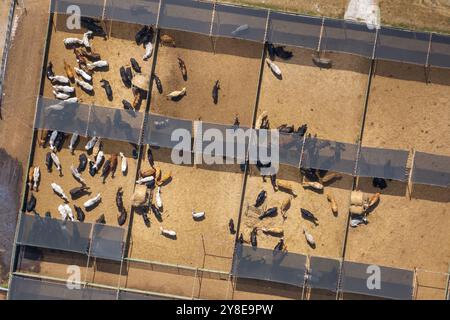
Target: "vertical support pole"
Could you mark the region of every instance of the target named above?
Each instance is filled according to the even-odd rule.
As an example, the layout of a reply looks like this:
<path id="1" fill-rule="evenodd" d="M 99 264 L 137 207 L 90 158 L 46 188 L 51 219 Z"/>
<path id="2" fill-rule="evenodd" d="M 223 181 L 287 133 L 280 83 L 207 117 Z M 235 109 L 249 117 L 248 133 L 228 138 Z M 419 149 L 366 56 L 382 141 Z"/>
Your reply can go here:
<path id="1" fill-rule="evenodd" d="M 195 286 L 198 275 L 198 268 L 196 268 L 194 276 L 193 287 L 192 286 L 191 300 L 194 300 Z"/>
<path id="2" fill-rule="evenodd" d="M 426 84 L 428 84 L 431 82 L 430 79 L 430 67 L 429 60 L 431 52 L 432 42 L 433 33 L 430 33 L 428 48 L 428 49 L 425 66 L 424 67 L 425 74 Z"/>
<path id="3" fill-rule="evenodd" d="M 216 45 L 213 36 L 213 27 L 215 18 L 216 6 L 217 0 L 215 0 L 213 3 L 213 8 L 211 18 L 210 31 L 209 36 L 210 38 L 213 51 L 214 54 L 216 54 Z"/>
<path id="4" fill-rule="evenodd" d="M 155 27 L 158 29 L 159 29 L 159 25 L 160 15 L 162 8 L 163 5 L 162 4 L 163 0 L 160 0 L 159 3 L 158 12 L 157 16 L 156 23 Z"/>
<path id="5" fill-rule="evenodd" d="M 231 274 L 232 273 L 228 274 L 227 286 L 225 300 L 230 300 L 229 297 L 229 292 L 230 288 L 234 288 L 233 287 L 231 284 L 232 279 Z M 231 299 L 232 301 L 232 298 Z"/>
<path id="6" fill-rule="evenodd" d="M 52 21 L 54 28 L 55 33 L 58 30 L 56 29 L 58 18 L 58 12 L 57 5 L 58 7 L 58 2 L 54 0 L 52 0 L 50 1 L 49 10 L 49 15 L 51 16 L 52 11 L 52 7 L 54 12 L 54 19 L 52 19 Z M 53 7 L 53 3 L 54 5 L 54 9 Z"/>
<path id="7" fill-rule="evenodd" d="M 375 33 L 375 37 L 374 42 L 372 53 L 372 58 L 370 59 L 375 60 L 376 52 L 377 42 L 378 44 L 379 29 L 377 28 Z"/>
<path id="8" fill-rule="evenodd" d="M 196 169 L 198 164 L 201 164 L 203 159 L 203 146 L 202 141 L 203 139 L 202 124 L 199 119 L 199 121 L 194 121 L 193 124 L 193 144 L 194 162 L 194 166 L 193 164 L 194 169 Z"/>
<path id="9" fill-rule="evenodd" d="M 446 285 L 445 292 L 445 300 L 450 300 L 450 287 L 449 289 L 450 285 L 450 265 L 449 263 L 449 267 L 448 269 Z"/>
<path id="10" fill-rule="evenodd" d="M 89 126 L 91 114 L 91 112 L 93 104 L 92 104 L 88 106 L 90 107 L 89 108 L 88 115 L 86 128 L 85 137 L 89 137 L 88 134 L 89 130 Z"/>
<path id="11" fill-rule="evenodd" d="M 265 44 L 268 40 L 268 35 L 270 20 L 271 11 L 272 10 L 268 9 L 266 21 L 264 37 L 264 42 Z"/>
<path id="12" fill-rule="evenodd" d="M 106 29 L 107 22 L 106 24 L 105 20 L 105 15 L 107 3 L 107 0 L 104 0 L 102 14 L 101 21 L 102 23 L 104 28 Z M 112 26 L 113 22 L 111 18 L 110 25 L 110 27 L 108 31 L 108 39 L 111 38 Z"/>
<path id="13" fill-rule="evenodd" d="M 336 293 L 335 300 L 340 300 L 341 287 L 342 283 L 343 268 L 344 264 L 344 260 L 343 257 L 340 261 L 340 265 L 338 279 L 336 290 Z"/>
<path id="14" fill-rule="evenodd" d="M 84 282 L 86 287 L 87 282 L 87 278 L 89 265 L 91 256 L 92 240 L 95 226 L 95 222 L 93 225 L 92 223 L 90 235 L 89 248 L 87 255 L 87 261 L 86 266 L 85 277 Z"/>
<path id="15" fill-rule="evenodd" d="M 317 52 L 320 56 L 321 44 L 324 31 L 324 27 L 325 17 L 323 17 L 322 20 L 320 33 L 319 40 L 317 48 Z"/>
<path id="16" fill-rule="evenodd" d="M 409 200 L 411 200 L 413 189 L 412 177 L 414 168 L 415 158 L 415 149 L 412 149 L 412 159 L 411 166 L 408 179 L 408 183 L 407 187 L 408 191 L 408 196 Z"/>
<path id="17" fill-rule="evenodd" d="M 300 158 L 298 166 L 299 172 L 300 178 L 301 176 L 302 184 L 304 181 L 304 176 L 300 173 L 301 171 L 303 158 L 305 145 L 306 141 L 306 133 L 303 137 L 303 140 L 301 149 L 300 154 Z"/>
<path id="18" fill-rule="evenodd" d="M 305 265 L 305 269 L 303 285 L 301 297 L 301 300 L 304 300 L 305 298 L 305 289 L 307 284 L 308 274 L 308 269 L 307 265 Z"/>
<path id="19" fill-rule="evenodd" d="M 378 44 L 379 36 L 379 29 L 376 29 L 376 33 L 373 50 L 372 55 L 373 69 L 373 73 L 372 74 L 374 78 L 376 76 L 378 60 L 376 58 L 376 49 Z"/>
<path id="20" fill-rule="evenodd" d="M 414 268 L 413 277 L 413 285 L 412 296 L 412 300 L 415 300 L 417 295 L 418 284 L 417 277 L 417 268 Z"/>

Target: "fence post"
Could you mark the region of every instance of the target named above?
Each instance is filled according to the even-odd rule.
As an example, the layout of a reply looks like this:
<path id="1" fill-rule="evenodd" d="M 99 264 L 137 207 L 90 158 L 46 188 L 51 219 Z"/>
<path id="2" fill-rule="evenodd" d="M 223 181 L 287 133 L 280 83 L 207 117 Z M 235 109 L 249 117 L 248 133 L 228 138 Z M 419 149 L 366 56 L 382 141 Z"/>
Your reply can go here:
<path id="1" fill-rule="evenodd" d="M 450 263 L 449 265 L 446 284 L 445 296 L 445 300 L 450 300 L 450 287 L 449 289 L 450 283 Z"/>
<path id="2" fill-rule="evenodd" d="M 428 84 L 431 82 L 430 79 L 430 73 L 431 73 L 429 61 L 431 50 L 432 45 L 432 41 L 433 33 L 430 33 L 428 48 L 427 54 L 426 61 L 424 68 L 425 74 L 426 84 Z"/>
<path id="3" fill-rule="evenodd" d="M 418 283 L 417 272 L 417 268 L 414 268 L 413 277 L 413 285 L 412 296 L 412 300 L 415 300 L 417 295 Z"/>
<path id="4" fill-rule="evenodd" d="M 194 300 L 195 287 L 197 278 L 198 276 L 198 268 L 196 268 L 194 278 L 192 290 L 191 297 L 192 300 Z"/>
<path id="5" fill-rule="evenodd" d="M 156 21 L 155 28 L 159 29 L 159 25 L 160 15 L 162 9 L 163 3 L 162 5 L 163 0 L 160 0 L 159 3 L 157 17 Z"/>
<path id="6" fill-rule="evenodd" d="M 410 201 L 412 197 L 413 187 L 412 179 L 414 168 L 415 158 L 416 152 L 415 154 L 415 149 L 412 149 L 412 160 L 411 167 L 409 173 L 407 189 L 408 191 L 408 197 Z"/>
<path id="7" fill-rule="evenodd" d="M 324 18 L 323 16 L 322 20 L 320 33 L 318 45 L 317 50 L 317 52 L 320 56 L 321 45 L 324 29 L 325 16 Z"/>
<path id="8" fill-rule="evenodd" d="M 211 42 L 213 50 L 213 53 L 216 54 L 216 44 L 213 37 L 213 27 L 215 18 L 216 6 L 217 0 L 214 0 L 213 4 L 213 8 L 211 18 L 210 33 L 209 35 Z"/>

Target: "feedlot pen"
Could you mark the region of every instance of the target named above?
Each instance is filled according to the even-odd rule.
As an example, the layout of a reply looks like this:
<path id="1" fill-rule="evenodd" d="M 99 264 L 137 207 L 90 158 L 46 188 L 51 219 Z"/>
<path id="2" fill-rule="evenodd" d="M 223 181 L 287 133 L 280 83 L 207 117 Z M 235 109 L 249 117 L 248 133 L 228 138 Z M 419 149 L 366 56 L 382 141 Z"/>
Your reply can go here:
<path id="1" fill-rule="evenodd" d="M 293 36 L 290 43 L 279 26 L 281 13 L 197 2 L 148 1 L 157 11 L 147 23 L 155 25 L 154 52 L 148 62 L 141 59 L 144 49 L 134 44 L 134 34 L 143 26 L 105 19 L 103 25 L 109 36 L 108 41 L 96 36 L 92 41 L 93 49 L 109 62 L 109 70 L 95 73 L 93 96 L 76 87 L 77 96 L 89 112 L 103 108 L 112 115 L 127 116 L 122 110 L 121 99 L 133 100 L 132 90 L 123 85 L 118 69 L 129 64 L 129 57 L 135 57 L 150 81 L 147 92 L 136 112 L 138 116 L 132 128 L 141 134 L 125 138 L 110 128 L 102 133 L 106 158 L 113 153 L 123 152 L 128 159 L 128 174 L 124 177 L 118 168 L 115 178 L 108 177 L 104 185 L 98 175 L 92 179 L 86 173 L 87 184 L 102 194 L 102 201 L 95 211 L 104 213 L 107 226 L 117 227 L 116 189 L 121 186 L 124 192 L 124 204 L 128 214 L 121 258 L 109 261 L 92 251 L 68 253 L 57 248 L 33 249 L 33 244 L 18 241 L 11 285 L 19 287 L 20 282 L 39 277 L 54 285 L 66 276 L 66 265 L 74 263 L 83 267 L 82 278 L 85 289 L 98 287 L 111 292 L 120 299 L 123 292 L 148 293 L 179 298 L 254 299 L 285 298 L 296 299 L 345 298 L 355 295 L 370 295 L 350 285 L 359 266 L 351 265 L 351 261 L 369 265 L 377 262 L 390 272 L 389 267 L 406 269 L 406 288 L 412 287 L 410 298 L 444 297 L 447 266 L 450 248 L 441 247 L 441 255 L 429 255 L 436 243 L 446 243 L 445 231 L 450 225 L 445 213 L 449 208 L 448 201 L 432 186 L 414 185 L 411 201 L 406 195 L 414 168 L 414 152 L 404 162 L 405 180 L 386 174 L 389 186 L 382 194 L 380 203 L 369 216 L 370 224 L 353 229 L 349 227 L 348 209 L 351 190 L 362 190 L 371 194 L 379 191 L 370 186 L 371 182 L 361 168 L 360 159 L 366 155 L 364 147 L 410 149 L 447 155 L 446 146 L 412 142 L 403 143 L 402 134 L 392 140 L 389 133 L 378 128 L 383 126 L 381 119 L 392 114 L 402 115 L 401 106 L 395 103 L 383 115 L 377 105 L 386 98 L 386 90 L 400 92 L 409 85 L 418 86 L 409 92 L 428 91 L 437 100 L 429 105 L 443 111 L 449 94 L 447 70 L 434 68 L 430 63 L 442 67 L 441 49 L 433 56 L 429 47 L 426 61 L 405 61 L 422 67 L 390 62 L 398 49 L 383 40 L 388 36 L 386 29 L 375 31 L 362 41 L 363 52 L 349 50 L 351 41 L 336 46 L 336 22 L 310 17 L 286 16 L 286 22 L 303 24 L 314 19 L 313 42 L 306 33 Z M 292 200 L 284 230 L 289 255 L 300 260 L 285 271 L 298 268 L 296 281 L 276 279 L 283 272 L 274 268 L 271 275 L 244 275 L 236 241 L 241 232 L 248 242 L 248 231 L 254 227 L 277 227 L 285 222 L 280 216 L 259 222 L 248 214 L 248 208 L 262 189 L 268 192 L 268 205 L 281 203 L 289 195 L 273 191 L 269 181 L 264 183 L 253 165 L 222 165 L 209 166 L 175 165 L 169 160 L 172 146 L 151 136 L 155 131 L 151 122 L 159 116 L 170 121 L 192 121 L 200 119 L 218 125 L 232 125 L 237 117 L 242 127 L 254 127 L 263 111 L 267 111 L 271 127 L 308 124 L 308 131 L 322 141 L 331 141 L 333 153 L 339 145 L 345 145 L 351 156 L 344 165 L 340 158 L 331 164 L 314 160 L 305 140 L 292 161 L 283 162 L 278 178 L 291 184 L 297 196 Z M 156 166 L 172 174 L 172 180 L 160 188 L 164 206 L 162 223 L 150 212 L 150 228 L 146 227 L 140 214 L 131 207 L 130 197 L 136 187 L 132 179 L 138 178 L 138 171 L 148 169 L 147 151 L 151 144 Z M 37 145 L 38 133 L 36 130 L 28 166 L 41 165 L 41 191 L 36 192 L 36 211 L 41 214 L 54 208 L 57 198 L 47 187 L 56 178 L 65 191 L 71 188 L 74 180 L 67 169 L 77 158 L 88 138 L 81 138 L 74 156 L 69 153 L 66 142 L 59 154 L 65 175 L 59 178 L 56 171 L 47 173 L 43 164 L 46 152 Z M 63 38 L 83 35 L 64 30 L 63 17 L 52 13 L 49 20 L 50 35 L 44 57 L 41 96 L 52 99 L 51 86 L 45 76 L 45 65 L 51 60 L 56 74 L 64 74 L 64 60 L 75 66 L 74 55 L 63 46 Z M 304 176 L 299 174 L 299 167 L 340 173 L 341 179 L 326 186 L 324 193 L 303 189 Z M 289 60 L 274 59 L 284 74 L 281 80 L 274 76 L 265 59 L 269 57 L 266 42 L 283 45 L 295 55 Z M 198 24 L 178 24 L 171 7 L 186 6 L 202 12 L 214 12 L 209 20 L 200 14 Z M 409 230 L 424 228 L 417 237 L 410 231 L 403 233 L 400 240 L 395 229 L 397 218 L 389 214 L 402 206 L 406 217 L 412 210 L 418 217 L 402 220 L 402 226 Z M 310 61 L 316 50 L 333 62 L 333 69 L 320 69 Z M 270 250 L 278 243 L 279 238 L 258 234 L 258 248 Z M 319 218 L 319 226 L 313 226 L 299 217 L 300 208 L 307 208 Z M 166 100 L 165 94 L 185 87 L 188 93 L 177 102 Z M 325 196 L 330 192 L 336 195 L 340 212 L 334 217 Z M 99 82 L 103 77 L 110 81 L 114 94 L 113 101 L 108 100 Z M 314 250 L 306 243 L 302 230 L 306 227 L 313 234 L 318 245 Z M 215 106 L 210 95 L 215 80 L 220 80 L 219 101 Z M 177 240 L 161 237 L 159 226 L 177 231 Z M 251 32 L 229 36 L 229 32 L 243 26 L 247 16 Z M 177 47 L 161 46 L 160 35 L 169 35 L 177 42 Z M 207 212 L 204 221 L 192 221 L 192 209 Z M 187 67 L 187 79 L 182 78 L 176 58 L 182 58 Z M 86 136 L 92 136 L 96 128 L 88 113 Z M 39 122 L 36 128 L 65 130 L 49 120 L 46 126 Z M 239 232 L 233 236 L 228 230 L 228 222 L 232 217 Z M 442 274 L 431 279 L 422 275 L 425 268 Z M 162 95 L 156 87 L 154 74 L 158 76 L 164 86 Z M 424 243 L 429 230 L 442 235 Z M 392 74 L 382 78 L 388 70 L 393 74 L 397 68 L 408 70 L 399 75 Z M 422 211 L 439 212 L 440 217 L 421 215 Z M 86 222 L 95 222 L 96 215 L 87 213 Z M 402 295 L 383 293 L 380 297 L 397 298 Z M 410 256 L 406 251 L 412 240 L 415 244 Z M 88 238 L 91 248 L 96 237 L 91 233 Z M 370 38 L 376 39 L 372 46 L 366 44 Z M 24 199 L 24 208 L 30 193 L 28 189 Z M 380 132 L 388 136 L 373 138 Z M 431 284 L 437 289 L 428 293 Z M 299 46 L 297 38 L 306 40 Z M 382 238 L 390 238 L 389 246 Z M 133 160 L 133 149 L 138 159 Z M 428 134 L 426 127 L 420 133 Z"/>

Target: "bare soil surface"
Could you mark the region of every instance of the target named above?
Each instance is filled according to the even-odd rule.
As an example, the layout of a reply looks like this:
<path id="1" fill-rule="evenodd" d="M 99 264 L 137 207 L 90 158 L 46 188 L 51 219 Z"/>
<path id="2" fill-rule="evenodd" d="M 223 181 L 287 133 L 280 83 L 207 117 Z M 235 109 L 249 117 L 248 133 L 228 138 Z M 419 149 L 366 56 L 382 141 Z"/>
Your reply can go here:
<path id="1" fill-rule="evenodd" d="M 450 206 L 450 198 L 447 191 L 437 188 L 416 186 L 411 201 L 405 196 L 406 190 L 405 184 L 388 181 L 388 188 L 382 191 L 379 205 L 369 214 L 369 224 L 350 229 L 348 237 L 346 259 L 366 263 L 374 263 L 387 266 L 410 269 L 411 270 L 416 267 L 432 271 L 447 272 L 450 258 L 450 248 L 446 244 L 450 243 L 450 234 L 446 231 L 450 226 L 450 220 L 448 213 Z M 364 191 L 373 193 L 377 191 L 367 179 L 360 179 L 359 189 Z"/>
<path id="2" fill-rule="evenodd" d="M 229 233 L 228 224 L 231 218 L 237 226 L 241 191 L 243 180 L 243 175 L 238 166 L 223 165 L 203 166 L 181 166 L 172 164 L 170 158 L 170 151 L 164 149 L 152 150 L 155 158 L 155 165 L 161 168 L 162 175 L 170 172 L 173 178 L 168 184 L 161 187 L 161 195 L 163 206 L 162 221 L 158 221 L 153 213 L 149 213 L 151 224 L 149 228 L 145 226 L 143 219 L 136 211 L 134 215 L 130 248 L 130 257 L 143 260 L 158 261 L 165 263 L 169 263 L 229 272 L 231 268 L 231 260 L 233 253 L 235 236 Z M 160 227 L 177 232 L 176 239 L 167 238 L 161 234 Z M 205 212 L 205 219 L 196 222 L 192 216 L 192 210 L 199 212 Z M 141 169 L 145 170 L 149 168 L 149 163 L 144 161 Z"/>
<path id="3" fill-rule="evenodd" d="M 328 58 L 333 59 L 333 68 L 327 70 L 316 67 L 312 61 L 312 51 L 303 49 L 287 48 L 285 49 L 293 52 L 293 58 L 287 61 L 276 59 L 275 63 L 282 71 L 282 80 L 277 78 L 266 63 L 264 70 L 260 101 L 258 108 L 258 116 L 267 110 L 271 128 L 275 128 L 283 124 L 294 125 L 295 129 L 304 124 L 308 124 L 308 133 L 315 135 L 319 138 L 348 143 L 356 143 L 359 136 L 364 108 L 364 103 L 370 65 L 369 60 L 350 55 L 336 54 L 329 54 Z"/>
<path id="4" fill-rule="evenodd" d="M 244 203 L 244 210 L 242 218 L 241 231 L 245 241 L 249 242 L 251 230 L 255 227 L 259 229 L 258 234 L 258 247 L 269 249 L 274 249 L 280 238 L 265 234 L 261 228 L 283 228 L 285 243 L 289 252 L 307 255 L 323 256 L 333 258 L 339 258 L 342 254 L 342 247 L 345 233 L 352 181 L 350 177 L 344 177 L 340 180 L 326 186 L 324 192 L 316 192 L 310 189 L 304 189 L 301 184 L 302 180 L 298 172 L 295 179 L 295 168 L 287 168 L 278 175 L 279 181 L 291 184 L 297 196 L 293 197 L 282 191 L 274 192 L 269 179 L 265 183 L 255 169 L 248 180 Z M 257 196 L 263 190 L 267 191 L 267 198 L 261 208 L 266 210 L 273 207 L 279 208 L 277 216 L 262 219 L 258 219 L 258 213 L 251 208 L 255 203 Z M 302 218 L 300 208 L 306 209 L 313 213 L 318 220 L 317 225 Z M 339 210 L 338 214 L 334 215 L 328 202 L 326 194 L 332 194 L 337 201 Z M 286 214 L 287 218 L 283 218 L 280 211 L 280 204 L 290 198 L 292 203 Z M 313 236 L 316 243 L 316 248 L 312 248 L 307 242 L 303 233 L 303 227 Z M 288 169 L 291 173 L 288 177 Z"/>
<path id="5" fill-rule="evenodd" d="M 409 150 L 413 148 L 419 151 L 450 156 L 450 142 L 442 137 L 450 137 L 450 113 L 448 109 L 450 102 L 450 70 L 440 69 L 432 69 L 430 75 L 431 83 L 427 85 L 423 67 L 382 61 L 378 61 L 376 69 L 376 74 L 373 79 L 371 88 L 363 142 L 363 146 Z"/>
<path id="6" fill-rule="evenodd" d="M 151 111 L 157 114 L 184 119 L 195 120 L 201 119 L 205 122 L 233 124 L 237 115 L 242 126 L 250 126 L 252 122 L 252 117 L 255 104 L 259 74 L 261 57 L 263 48 L 261 44 L 232 39 L 221 38 L 212 40 L 208 37 L 189 33 L 163 30 L 161 35 L 170 35 L 176 42 L 176 48 L 165 46 L 159 47 L 155 74 L 162 80 L 163 94 L 159 93 L 155 85 L 153 87 L 151 106 Z M 179 101 L 167 100 L 166 95 L 173 91 L 182 90 L 185 87 L 188 93 Z M 217 106 L 213 103 L 212 92 L 214 84 L 219 79 L 220 87 Z M 179 68 L 177 58 L 181 58 L 185 63 L 187 70 L 187 80 L 185 81 Z"/>
<path id="7" fill-rule="evenodd" d="M 20 204 L 24 166 L 28 158 L 31 140 L 36 98 L 38 93 L 41 65 L 48 14 L 47 15 L 48 1 L 39 0 L 30 2 L 27 7 L 27 13 L 20 9 L 16 9 L 16 15 L 20 16 L 14 39 L 10 46 L 4 82 L 1 110 L 0 131 L 0 147 L 5 151 L 0 162 L 9 162 L 8 166 L 2 168 L 2 184 L 5 189 L 1 193 L 5 200 L 5 205 L 8 209 L 6 213 L 2 211 L 2 238 L 0 247 L 4 247 L 5 252 L 1 254 L 1 267 L 3 276 L 9 269 L 10 258 L 15 228 L 15 223 Z M 1 24 L 6 26 L 6 20 L 10 1 L 2 0 L 1 5 Z M 33 50 L 29 50 L 29 43 L 33 43 Z M 24 61 L 26 61 L 26 72 L 24 72 Z M 1 37 L 5 36 L 5 32 L 1 32 Z M 3 51 L 3 41 L 0 46 Z"/>

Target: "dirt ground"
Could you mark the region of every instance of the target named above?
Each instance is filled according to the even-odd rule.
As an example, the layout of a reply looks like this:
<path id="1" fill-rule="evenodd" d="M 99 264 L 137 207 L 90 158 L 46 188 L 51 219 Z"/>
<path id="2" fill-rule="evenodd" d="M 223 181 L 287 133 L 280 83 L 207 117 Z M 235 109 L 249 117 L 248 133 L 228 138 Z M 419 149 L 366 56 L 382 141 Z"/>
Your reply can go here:
<path id="1" fill-rule="evenodd" d="M 134 262 L 128 262 L 125 267 L 121 281 L 121 287 L 174 295 L 188 298 L 211 299 L 217 299 L 222 300 L 227 299 L 231 299 L 231 285 L 226 275 L 222 278 L 219 276 L 211 277 L 198 272 L 196 276 L 194 271 L 160 266 Z"/>
<path id="2" fill-rule="evenodd" d="M 369 216 L 370 224 L 349 230 L 346 259 L 408 269 L 419 268 L 440 272 L 447 272 L 450 259 L 450 248 L 446 244 L 450 243 L 448 230 L 450 226 L 450 218 L 447 214 L 450 208 L 450 197 L 446 189 L 437 187 L 414 185 L 411 201 L 407 196 L 407 184 L 388 181 L 388 188 L 382 191 L 381 202 Z M 430 75 L 431 83 L 426 85 L 423 67 L 412 66 L 379 61 L 376 70 L 376 75 L 373 79 L 363 139 L 363 146 L 409 150 L 413 148 L 419 151 L 445 155 L 450 155 L 450 146 L 447 140 L 441 137 L 450 135 L 449 114 L 447 110 L 450 101 L 449 78 L 449 70 L 432 69 Z M 443 286 L 442 282 L 422 276 L 419 280 L 416 296 L 422 298 L 442 297 L 442 289 L 435 289 Z M 369 192 L 376 192 L 368 179 L 360 179 L 358 189 Z"/>
<path id="3" fill-rule="evenodd" d="M 31 140 L 33 118 L 40 74 L 40 66 L 46 29 L 48 1 L 38 0 L 31 2 L 28 6 L 28 15 L 22 10 L 16 7 L 16 15 L 20 17 L 14 39 L 11 44 L 5 76 L 1 109 L 0 132 L 0 147 L 7 151 L 1 155 L 5 157 L 1 160 L 15 159 L 17 166 L 8 173 L 3 173 L 3 186 L 8 183 L 7 176 L 14 176 L 14 171 L 20 175 L 14 180 L 10 179 L 6 189 L 2 191 L 2 198 L 5 194 L 16 195 L 15 200 L 9 200 L 3 204 L 15 209 L 10 210 L 2 216 L 2 227 L 1 246 L 5 246 L 5 251 L 0 258 L 3 272 L 8 272 L 17 215 L 20 206 L 19 201 L 22 190 L 22 184 L 23 164 L 27 162 Z M 1 2 L 2 18 L 6 18 L 10 1 L 4 0 Z M 27 72 L 23 72 L 23 61 L 27 61 Z M 33 50 L 28 50 L 30 43 L 34 43 Z M 36 29 L 36 24 L 44 27 Z"/>
<path id="4" fill-rule="evenodd" d="M 359 136 L 362 118 L 370 64 L 369 60 L 350 55 L 340 54 L 329 54 L 327 57 L 333 60 L 333 69 L 320 69 L 313 64 L 311 57 L 313 52 L 309 50 L 290 48 L 285 48 L 294 54 L 293 59 L 285 61 L 277 58 L 275 62 L 282 71 L 282 77 L 280 81 L 265 64 L 258 113 L 258 117 L 263 111 L 267 111 L 272 129 L 284 124 L 293 125 L 297 128 L 305 122 L 308 126 L 308 133 L 317 134 L 318 138 L 348 143 L 356 143 Z"/>
<path id="5" fill-rule="evenodd" d="M 416 299 L 423 300 L 431 300 L 429 299 L 438 300 L 444 300 L 446 297 L 446 286 L 449 280 L 448 274 L 442 273 L 426 272 L 428 271 L 418 270 L 416 276 L 416 291 L 415 293 Z"/>
<path id="6" fill-rule="evenodd" d="M 450 3 L 446 0 L 379 0 L 378 2 L 380 7 L 382 24 L 389 25 L 400 26 L 406 28 L 420 30 L 429 30 L 441 32 L 450 33 L 448 21 L 450 17 Z M 226 0 L 219 2 L 225 2 L 245 4 L 255 6 L 266 7 L 279 10 L 288 11 L 306 14 L 339 18 L 343 19 L 348 2 L 347 0 L 336 0 L 332 1 L 326 0 L 316 0 L 314 1 L 306 0 Z"/>
<path id="7" fill-rule="evenodd" d="M 153 113 L 185 119 L 196 120 L 200 118 L 205 122 L 228 124 L 233 124 L 236 114 L 242 126 L 251 126 L 256 97 L 262 51 L 262 44 L 223 38 L 215 39 L 215 54 L 213 50 L 213 44 L 210 37 L 183 32 L 162 30 L 161 35 L 167 34 L 173 37 L 176 42 L 176 48 L 164 46 L 159 46 L 155 73 L 161 80 L 164 92 L 160 95 L 155 85 L 153 87 L 151 109 Z M 181 89 L 185 86 L 188 94 L 179 101 L 167 100 L 165 95 L 173 91 Z M 218 104 L 214 105 L 212 97 L 213 86 L 218 79 L 220 83 Z M 184 60 L 187 70 L 187 81 L 184 81 L 177 62 L 178 57 Z"/>
<path id="8" fill-rule="evenodd" d="M 254 227 L 261 228 L 271 228 L 275 227 L 284 229 L 284 238 L 288 252 L 337 258 L 342 255 L 342 247 L 344 239 L 352 179 L 345 176 L 340 180 L 326 186 L 323 193 L 318 193 L 308 189 L 304 189 L 301 185 L 301 179 L 295 168 L 282 168 L 277 177 L 286 178 L 290 172 L 288 180 L 279 179 L 279 181 L 290 183 L 298 197 L 293 197 L 282 191 L 274 192 L 269 179 L 265 183 L 258 173 L 256 169 L 252 169 L 252 173 L 249 177 L 245 194 L 244 207 L 253 206 L 259 193 L 264 189 L 267 193 L 267 198 L 262 208 L 278 207 L 286 199 L 291 198 L 291 206 L 287 212 L 287 219 L 284 220 L 279 210 L 277 216 L 258 220 L 258 213 L 251 209 L 243 211 L 241 230 L 244 236 L 244 240 L 249 241 L 249 234 Z M 269 249 L 273 249 L 279 241 L 279 237 L 269 236 L 258 230 L 258 247 Z M 332 212 L 326 197 L 327 193 L 332 193 L 335 197 L 338 204 L 339 211 L 336 217 Z M 313 213 L 318 219 L 317 226 L 301 217 L 300 208 L 306 209 Z M 313 235 L 317 246 L 314 250 L 308 244 L 303 233 L 303 228 Z"/>
<path id="9" fill-rule="evenodd" d="M 426 85 L 424 67 L 382 61 L 378 61 L 376 69 L 376 75 L 373 79 L 371 88 L 363 142 L 363 146 L 408 150 L 415 149 L 419 151 L 450 156 L 450 141 L 442 138 L 450 136 L 450 113 L 448 109 L 450 102 L 450 70 L 440 69 L 432 69 L 430 75 L 431 83 Z"/>
<path id="10" fill-rule="evenodd" d="M 51 173 L 48 173 L 45 164 L 46 153 L 50 151 L 49 147 L 45 148 L 40 147 L 36 147 L 32 166 L 40 166 L 41 177 L 38 192 L 32 192 L 37 199 L 36 210 L 42 217 L 46 211 L 50 211 L 53 218 L 61 219 L 61 217 L 57 209 L 58 205 L 65 202 L 55 194 L 50 185 L 53 181 L 61 186 L 69 199 L 69 203 L 75 216 L 74 204 L 82 208 L 86 216 L 86 222 L 94 222 L 101 214 L 105 215 L 106 223 L 109 225 L 118 226 L 117 219 L 118 212 L 115 201 L 116 193 L 119 187 L 122 187 L 124 192 L 123 197 L 124 205 L 128 214 L 127 223 L 123 227 L 127 226 L 131 209 L 131 198 L 134 188 L 134 181 L 137 163 L 132 157 L 132 151 L 133 147 L 128 143 L 106 140 L 102 140 L 106 161 L 112 153 L 116 153 L 123 152 L 128 160 L 128 169 L 127 176 L 123 176 L 120 167 L 120 157 L 118 158 L 119 162 L 114 179 L 109 175 L 104 185 L 102 182 L 101 171 L 92 178 L 87 170 L 81 174 L 92 193 L 73 201 L 70 196 L 69 190 L 81 185 L 73 177 L 70 170 L 72 163 L 76 168 L 79 162 L 78 158 L 81 153 L 85 153 L 84 147 L 89 139 L 81 138 L 73 155 L 68 148 L 70 138 L 68 138 L 65 143 L 64 147 L 57 154 L 61 163 L 63 176 L 61 178 L 54 165 Z M 89 199 L 96 196 L 99 192 L 101 195 L 101 200 L 100 204 L 89 212 L 84 209 L 83 203 Z M 93 155 L 87 155 L 92 161 Z"/>
<path id="11" fill-rule="evenodd" d="M 153 213 L 149 214 L 151 222 L 150 229 L 146 227 L 141 216 L 135 212 L 133 219 L 132 233 L 129 257 L 137 259 L 155 261 L 229 272 L 231 268 L 231 260 L 233 252 L 235 236 L 230 234 L 228 227 L 229 220 L 233 219 L 236 226 L 239 212 L 240 196 L 243 180 L 243 175 L 238 166 L 224 165 L 217 165 L 206 167 L 181 166 L 172 164 L 170 158 L 170 151 L 163 149 L 153 150 L 155 165 L 161 168 L 162 174 L 171 172 L 173 179 L 166 185 L 161 187 L 161 196 L 163 204 L 162 222 L 158 221 Z M 177 235 L 177 240 L 170 239 L 161 235 L 159 226 L 176 231 Z M 197 212 L 205 212 L 205 219 L 200 221 L 193 221 L 192 214 L 193 209 Z M 149 169 L 149 163 L 144 159 L 142 166 L 143 170 Z"/>
<path id="12" fill-rule="evenodd" d="M 94 72 L 93 80 L 94 94 L 88 94 L 75 84 L 71 84 L 75 89 L 76 95 L 83 104 L 93 104 L 99 106 L 114 107 L 122 109 L 122 99 L 125 99 L 132 104 L 134 97 L 131 89 L 126 87 L 121 79 L 119 70 L 121 66 L 127 67 L 131 67 L 130 58 L 135 58 L 142 69 L 141 73 L 149 78 L 151 70 L 153 56 L 145 62 L 143 56 L 145 52 L 143 46 L 138 47 L 134 40 L 134 36 L 143 26 L 116 22 L 107 21 L 105 30 L 111 30 L 111 37 L 106 40 L 100 37 L 95 37 L 91 40 L 92 50 L 100 55 L 102 59 L 108 61 L 109 65 L 107 69 Z M 66 38 L 71 37 L 82 38 L 82 34 L 85 30 L 84 29 L 78 33 L 70 32 L 65 28 L 65 16 L 58 16 L 54 18 L 56 27 L 53 31 L 49 50 L 48 61 L 53 62 L 55 74 L 67 76 L 64 70 L 64 60 L 72 67 L 77 66 L 76 58 L 71 49 L 67 49 L 62 41 Z M 104 90 L 101 86 L 100 80 L 105 79 L 109 81 L 113 92 L 113 99 L 109 101 Z M 45 81 L 44 96 L 53 98 L 51 82 L 47 78 Z M 137 110 L 145 111 L 147 95 L 145 95 Z"/>
<path id="13" fill-rule="evenodd" d="M 404 196 L 406 192 L 406 184 L 388 181 L 388 188 L 383 190 L 379 204 L 369 215 L 369 224 L 350 229 L 348 238 L 346 258 L 352 261 L 357 261 L 367 263 L 374 263 L 387 266 L 411 269 L 416 267 L 431 271 L 448 272 L 450 257 L 450 235 L 448 231 L 450 227 L 450 218 L 448 214 L 450 207 L 450 196 L 447 190 L 425 186 L 415 186 L 415 191 L 411 200 Z M 376 192 L 368 179 L 361 179 L 358 189 L 368 192 Z"/>

